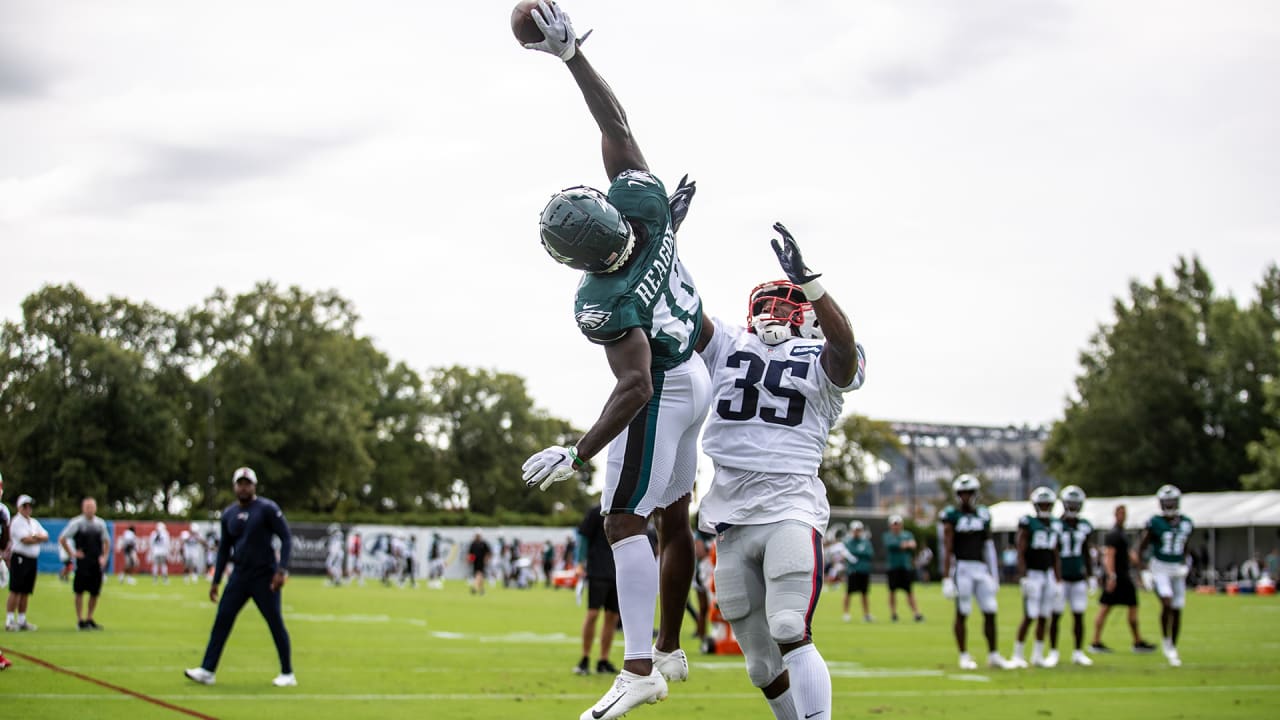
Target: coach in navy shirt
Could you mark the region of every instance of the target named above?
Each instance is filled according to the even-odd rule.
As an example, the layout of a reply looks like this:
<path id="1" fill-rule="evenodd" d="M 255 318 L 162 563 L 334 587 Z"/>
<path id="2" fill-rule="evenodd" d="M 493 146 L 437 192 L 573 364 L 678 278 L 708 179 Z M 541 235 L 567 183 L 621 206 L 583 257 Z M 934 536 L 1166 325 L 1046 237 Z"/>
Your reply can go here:
<path id="1" fill-rule="evenodd" d="M 219 586 L 228 561 L 233 561 L 233 569 L 219 605 L 204 659 L 200 667 L 185 670 L 185 675 L 192 680 L 207 685 L 214 683 L 217 664 L 236 617 L 247 601 L 251 598 L 266 620 L 276 646 L 281 666 L 281 673 L 272 683 L 278 687 L 297 685 L 291 666 L 290 640 L 282 618 L 280 589 L 285 584 L 292 545 L 290 530 L 281 510 L 275 502 L 256 496 L 257 477 L 252 469 L 243 466 L 233 473 L 233 482 L 238 502 L 224 510 L 221 517 L 221 538 L 209 597 L 212 602 L 218 602 Z M 278 560 L 272 542 L 273 535 L 280 540 L 280 555 Z"/>

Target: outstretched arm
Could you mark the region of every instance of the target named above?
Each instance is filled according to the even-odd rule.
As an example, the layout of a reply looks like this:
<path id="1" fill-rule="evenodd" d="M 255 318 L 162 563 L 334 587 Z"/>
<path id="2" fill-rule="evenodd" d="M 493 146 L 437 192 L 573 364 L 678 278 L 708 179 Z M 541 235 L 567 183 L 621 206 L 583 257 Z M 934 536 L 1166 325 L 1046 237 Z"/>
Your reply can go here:
<path id="1" fill-rule="evenodd" d="M 544 0 L 531 15 L 544 36 L 543 42 L 526 44 L 527 48 L 543 51 L 563 59 L 578 85 L 593 117 L 600 129 L 603 160 L 606 172 L 611 181 L 625 170 L 649 170 L 647 165 L 633 137 L 624 111 L 610 87 L 595 70 L 580 50 L 580 44 L 567 14 L 553 0 Z"/>
<path id="2" fill-rule="evenodd" d="M 805 265 L 797 244 L 792 236 L 782 223 L 775 223 L 773 229 L 781 235 L 781 240 L 773 239 L 772 245 L 783 271 L 791 282 L 801 287 L 814 310 L 826 340 L 820 359 L 823 369 L 834 384 L 842 388 L 848 388 L 854 381 L 860 369 L 859 351 L 850 321 L 838 304 L 824 289 L 818 281 L 821 274 L 813 272 Z"/>

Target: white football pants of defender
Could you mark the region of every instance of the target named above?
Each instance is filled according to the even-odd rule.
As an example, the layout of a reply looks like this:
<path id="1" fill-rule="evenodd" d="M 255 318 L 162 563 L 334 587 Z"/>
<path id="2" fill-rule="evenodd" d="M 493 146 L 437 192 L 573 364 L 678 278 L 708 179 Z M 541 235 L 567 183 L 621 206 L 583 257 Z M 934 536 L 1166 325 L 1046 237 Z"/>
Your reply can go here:
<path id="1" fill-rule="evenodd" d="M 979 609 L 985 614 L 993 614 L 997 612 L 997 584 L 985 562 L 957 559 L 955 568 L 956 604 L 959 614 L 967 617 L 971 612 L 973 599 L 977 599 Z"/>
<path id="2" fill-rule="evenodd" d="M 1027 570 L 1021 582 L 1021 587 L 1024 604 L 1025 615 L 1029 618 L 1047 618 L 1053 613 L 1056 602 L 1055 584 L 1051 572 L 1046 570 Z"/>
<path id="3" fill-rule="evenodd" d="M 1057 595 L 1054 600 L 1053 613 L 1061 615 L 1069 604 L 1073 614 L 1081 614 L 1086 611 L 1088 602 L 1088 585 L 1085 580 L 1078 581 L 1063 581 L 1063 592 Z"/>
<path id="4" fill-rule="evenodd" d="M 815 529 L 798 520 L 787 520 L 778 523 L 734 526 L 719 535 L 715 571 L 716 601 L 724 617 L 729 621 L 746 659 L 749 678 L 756 687 L 765 688 L 787 669 L 778 645 L 799 642 L 808 637 L 809 625 L 822 583 L 821 562 L 821 540 Z"/>
<path id="5" fill-rule="evenodd" d="M 1170 606 L 1175 609 L 1182 609 L 1185 605 L 1185 596 L 1187 569 L 1186 565 L 1178 563 L 1170 563 L 1153 559 L 1149 562 L 1149 569 L 1152 573 L 1154 588 L 1158 597 L 1171 599 Z"/>

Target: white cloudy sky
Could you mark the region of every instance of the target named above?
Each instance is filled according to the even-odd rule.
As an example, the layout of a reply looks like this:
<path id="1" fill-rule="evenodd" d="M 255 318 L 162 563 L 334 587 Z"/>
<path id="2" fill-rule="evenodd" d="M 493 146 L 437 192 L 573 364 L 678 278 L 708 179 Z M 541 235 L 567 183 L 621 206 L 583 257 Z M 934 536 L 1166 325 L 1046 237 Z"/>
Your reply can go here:
<path id="1" fill-rule="evenodd" d="M 869 348 L 869 379 L 849 409 L 880 418 L 1000 424 L 1048 422 L 1059 416 L 1077 370 L 1077 354 L 1130 281 L 1167 273 L 1179 255 L 1198 253 L 1221 288 L 1245 299 L 1280 251 L 1280 6 L 1274 2 L 938 0 L 566 1 L 578 30 L 596 29 L 585 50 L 621 99 L 653 170 L 671 186 L 688 171 L 700 187 L 680 247 L 713 313 L 740 318 L 750 286 L 780 275 L 767 243 L 773 220 L 786 222 Z M 114 294 L 180 311 L 221 287 L 241 293 L 263 279 L 313 290 L 335 288 L 355 303 L 380 349 L 421 369 L 457 363 L 524 375 L 539 406 L 586 427 L 595 418 L 612 382 L 601 350 L 579 337 L 570 315 L 575 274 L 549 260 L 537 242 L 536 215 L 553 190 L 580 183 L 604 185 L 596 130 L 569 75 L 555 58 L 521 49 L 508 31 L 511 0 L 415 1 L 0 0 L 0 318 L 16 319 L 22 298 L 47 283 L 76 283 L 98 299 Z"/>

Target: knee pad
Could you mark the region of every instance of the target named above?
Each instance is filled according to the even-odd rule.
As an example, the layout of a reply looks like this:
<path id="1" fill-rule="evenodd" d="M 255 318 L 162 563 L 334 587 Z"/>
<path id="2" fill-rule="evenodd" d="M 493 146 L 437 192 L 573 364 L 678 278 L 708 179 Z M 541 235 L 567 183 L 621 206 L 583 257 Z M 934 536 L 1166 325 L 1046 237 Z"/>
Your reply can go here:
<path id="1" fill-rule="evenodd" d="M 768 623 L 771 635 L 775 642 L 784 644 L 797 642 L 805 638 L 808 629 L 804 612 L 790 609 L 773 612 L 768 617 Z"/>
<path id="2" fill-rule="evenodd" d="M 762 657 L 758 656 L 754 657 L 748 656 L 746 664 L 749 678 L 754 687 L 761 688 L 768 687 L 786 668 L 781 662 L 775 664 L 769 656 Z"/>

